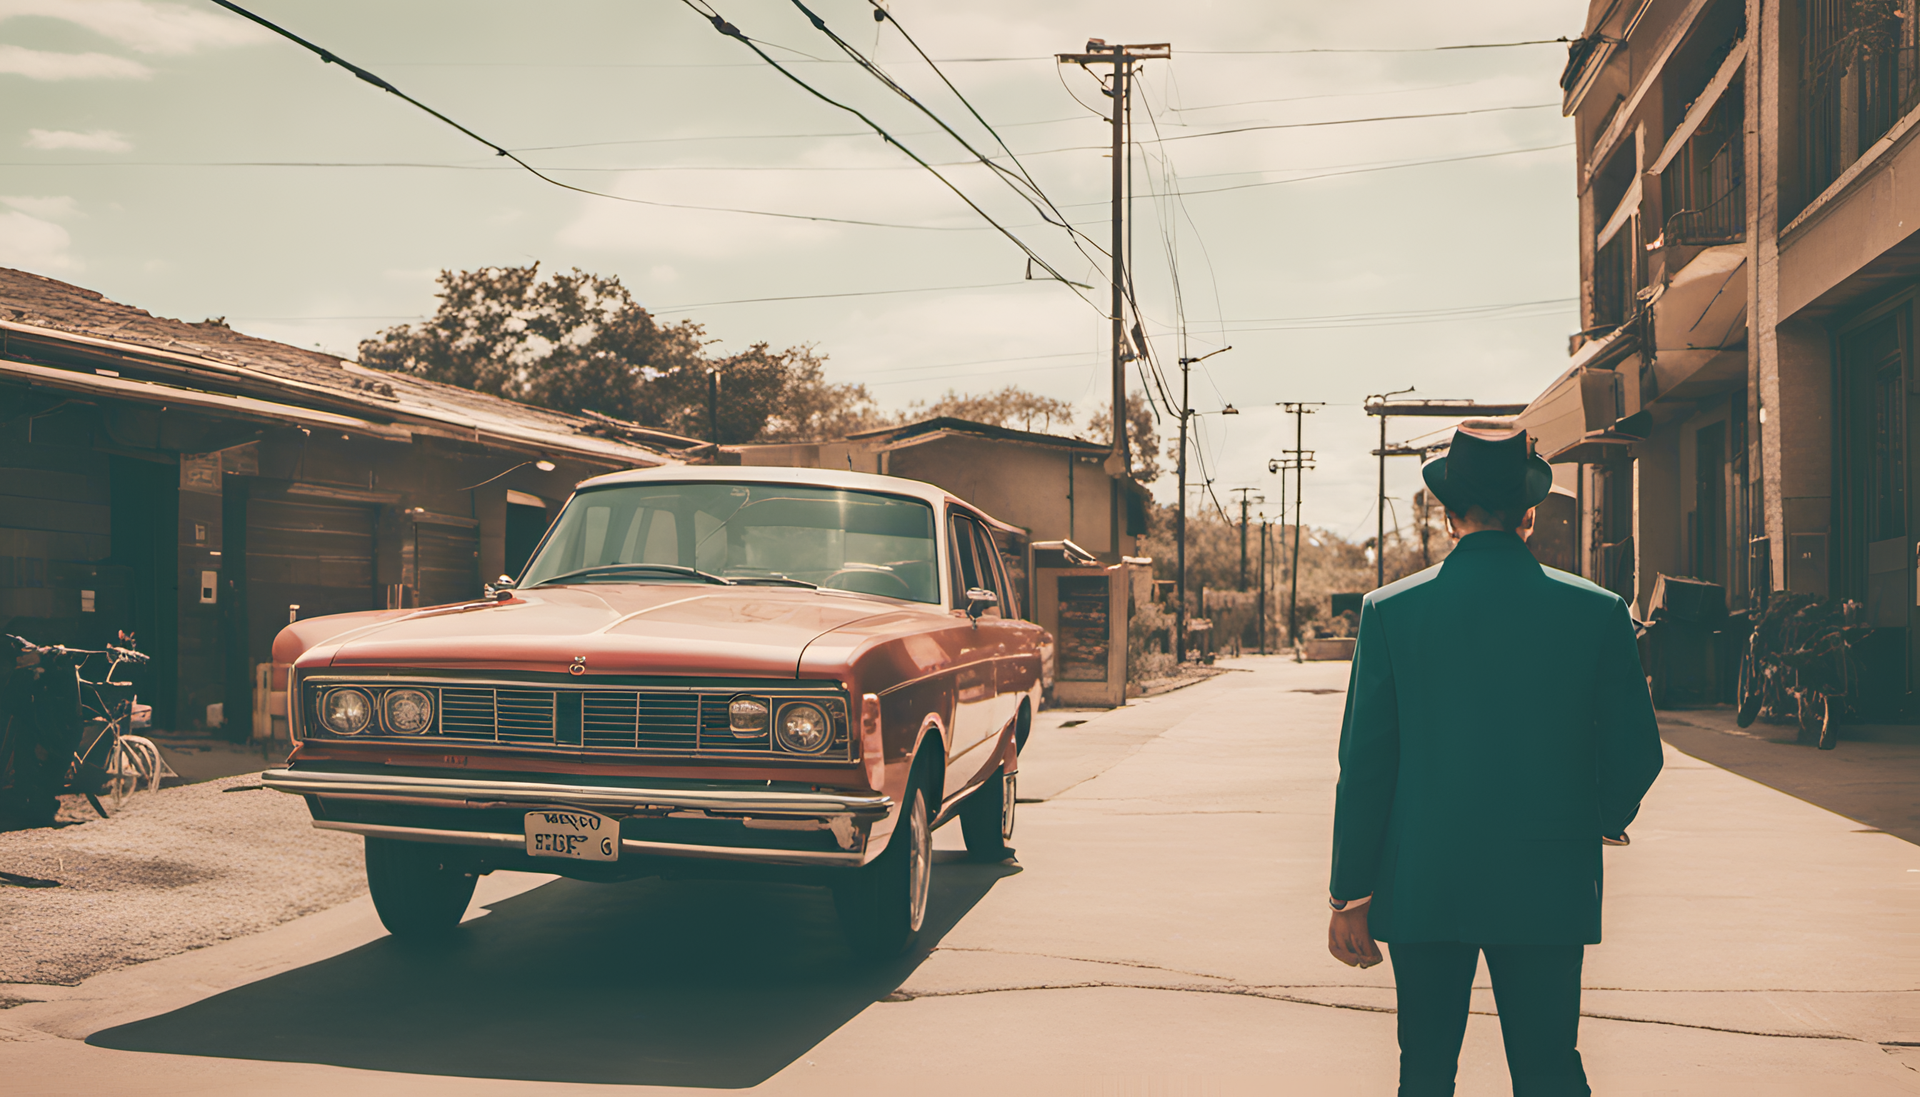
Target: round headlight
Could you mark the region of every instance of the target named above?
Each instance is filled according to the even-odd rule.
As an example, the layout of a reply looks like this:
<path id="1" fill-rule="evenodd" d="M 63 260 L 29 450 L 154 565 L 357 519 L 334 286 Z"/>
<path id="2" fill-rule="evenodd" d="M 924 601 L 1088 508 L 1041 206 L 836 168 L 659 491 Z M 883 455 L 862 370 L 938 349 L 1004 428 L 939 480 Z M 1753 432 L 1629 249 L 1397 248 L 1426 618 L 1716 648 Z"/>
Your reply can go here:
<path id="1" fill-rule="evenodd" d="M 370 697 L 362 690 L 350 688 L 332 690 L 324 695 L 321 702 L 319 716 L 321 724 L 329 731 L 341 735 L 357 735 L 366 730 L 372 721 L 374 710 Z"/>
<path id="2" fill-rule="evenodd" d="M 769 707 L 764 701 L 748 697 L 734 698 L 729 705 L 729 729 L 734 735 L 744 738 L 756 738 L 765 735 L 769 721 Z"/>
<path id="3" fill-rule="evenodd" d="M 790 704 L 781 711 L 777 735 L 780 746 L 787 751 L 806 754 L 818 753 L 830 746 L 833 736 L 831 723 L 826 713 L 818 706 L 806 703 Z"/>
<path id="4" fill-rule="evenodd" d="M 433 701 L 427 692 L 415 689 L 397 689 L 387 692 L 383 701 L 386 728 L 396 733 L 406 735 L 420 735 L 431 730 L 433 722 Z"/>

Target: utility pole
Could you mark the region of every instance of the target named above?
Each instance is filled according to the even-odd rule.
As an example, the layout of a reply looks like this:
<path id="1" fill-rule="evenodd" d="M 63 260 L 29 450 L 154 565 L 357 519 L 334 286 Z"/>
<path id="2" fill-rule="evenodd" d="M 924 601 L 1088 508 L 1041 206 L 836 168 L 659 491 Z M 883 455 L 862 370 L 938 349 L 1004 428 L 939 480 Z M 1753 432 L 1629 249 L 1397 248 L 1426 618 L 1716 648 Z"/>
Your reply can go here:
<path id="1" fill-rule="evenodd" d="M 1259 607 L 1258 613 L 1260 654 L 1264 656 L 1267 652 L 1268 610 L 1268 523 L 1263 512 L 1261 516 Z"/>
<path id="2" fill-rule="evenodd" d="M 1290 570 L 1290 587 L 1288 640 L 1294 649 L 1296 662 L 1302 661 L 1302 654 L 1297 635 L 1298 565 L 1302 532 L 1301 521 L 1301 497 L 1303 490 L 1302 474 L 1312 463 L 1314 453 L 1303 448 L 1303 429 L 1304 415 L 1314 413 L 1312 409 L 1323 406 L 1324 402 L 1286 402 L 1281 405 L 1284 411 L 1296 417 L 1296 445 L 1294 449 L 1282 452 L 1292 458 L 1286 463 L 1269 461 L 1270 472 L 1288 468 L 1295 473 L 1294 508 L 1294 540 Z"/>
<path id="3" fill-rule="evenodd" d="M 709 441 L 716 447 L 716 461 L 717 459 L 717 448 L 720 442 L 718 427 L 718 407 L 720 375 L 718 369 L 708 369 L 708 380 Z"/>
<path id="4" fill-rule="evenodd" d="M 1443 445 L 1423 447 L 1389 447 L 1387 443 L 1387 418 L 1392 417 L 1419 416 L 1432 417 L 1512 416 L 1525 410 L 1526 404 L 1482 404 L 1467 400 L 1430 399 L 1413 401 L 1388 402 L 1390 397 L 1414 391 L 1410 388 L 1392 393 L 1366 396 L 1364 403 L 1366 415 L 1380 417 L 1380 445 L 1374 452 L 1379 462 L 1377 505 L 1378 531 L 1375 544 L 1376 564 L 1376 588 L 1384 585 L 1384 526 L 1386 503 L 1385 478 L 1386 458 L 1390 456 L 1419 456 L 1424 460 L 1427 452 L 1447 447 Z"/>
<path id="5" fill-rule="evenodd" d="M 1177 462 L 1176 567 L 1175 649 L 1177 662 L 1184 662 L 1187 588 L 1186 579 L 1186 548 L 1188 424 L 1193 414 L 1190 406 L 1189 387 L 1191 366 L 1233 347 L 1227 346 L 1197 357 L 1182 356 L 1179 360 L 1181 371 L 1181 405 L 1179 413 L 1179 446 Z"/>
<path id="6" fill-rule="evenodd" d="M 1376 558 L 1376 589 L 1384 585 L 1385 527 L 1385 458 L 1387 447 L 1387 414 L 1380 410 L 1380 435 L 1378 467 L 1378 479 L 1376 503 L 1377 531 L 1374 549 Z M 1369 415 L 1376 414 L 1375 408 L 1384 408 L 1388 398 L 1415 391 L 1413 387 L 1395 392 L 1367 396 L 1363 402 Z"/>
<path id="7" fill-rule="evenodd" d="M 1170 47 L 1167 43 L 1127 45 L 1089 38 L 1084 53 L 1057 53 L 1058 64 L 1111 64 L 1111 84 L 1105 91 L 1111 98 L 1111 280 L 1110 313 L 1112 412 L 1112 451 L 1105 465 L 1111 480 L 1111 545 L 1118 558 L 1122 483 L 1130 471 L 1126 416 L 1125 364 L 1133 355 L 1126 345 L 1125 302 L 1126 274 L 1125 190 L 1127 155 L 1127 108 L 1132 67 L 1136 61 L 1170 58 Z"/>
<path id="8" fill-rule="evenodd" d="M 1248 486 L 1229 490 L 1239 492 L 1242 496 L 1240 503 L 1240 553 L 1238 591 L 1245 592 L 1248 588 L 1247 574 L 1248 562 L 1248 535 L 1250 495 L 1255 489 Z M 1257 501 L 1264 502 L 1264 496 Z"/>

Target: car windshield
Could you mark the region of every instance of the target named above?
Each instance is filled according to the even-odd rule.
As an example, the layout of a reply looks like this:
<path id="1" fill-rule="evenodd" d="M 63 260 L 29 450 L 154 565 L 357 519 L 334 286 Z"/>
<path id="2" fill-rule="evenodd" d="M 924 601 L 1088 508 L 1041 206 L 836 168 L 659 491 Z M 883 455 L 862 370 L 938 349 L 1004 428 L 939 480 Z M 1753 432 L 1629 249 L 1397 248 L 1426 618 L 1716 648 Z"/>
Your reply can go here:
<path id="1" fill-rule="evenodd" d="M 741 583 L 808 584 L 929 603 L 939 603 L 933 509 L 925 502 L 869 492 L 763 483 L 661 482 L 615 485 L 583 491 L 567 504 L 538 554 L 529 563 L 518 584 L 524 588 L 549 580 L 571 583 L 616 582 L 711 582 L 698 574 L 608 566 L 642 564 L 669 565 Z"/>

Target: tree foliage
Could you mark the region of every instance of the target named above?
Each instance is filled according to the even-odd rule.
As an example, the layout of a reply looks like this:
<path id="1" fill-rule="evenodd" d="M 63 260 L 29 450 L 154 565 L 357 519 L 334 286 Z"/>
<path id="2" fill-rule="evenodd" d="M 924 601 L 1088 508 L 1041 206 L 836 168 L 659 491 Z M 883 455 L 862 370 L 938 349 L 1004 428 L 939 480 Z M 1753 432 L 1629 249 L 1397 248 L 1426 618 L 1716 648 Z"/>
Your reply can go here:
<path id="1" fill-rule="evenodd" d="M 1143 484 L 1156 480 L 1160 474 L 1161 443 L 1154 411 L 1141 392 L 1129 391 L 1126 398 L 1126 413 L 1131 469 L 1134 479 Z M 1112 442 L 1112 401 L 1108 400 L 1100 405 L 1087 426 L 1087 438 L 1110 446 Z"/>
<path id="2" fill-rule="evenodd" d="M 1330 530 L 1307 527 L 1300 541 L 1298 615 L 1302 636 L 1339 628 L 1331 615 L 1331 594 L 1371 591 L 1376 583 L 1372 536 L 1355 543 Z M 1209 500 L 1187 518 L 1187 588 L 1190 613 L 1199 617 L 1201 590 L 1232 591 L 1239 587 L 1240 533 L 1236 510 L 1230 523 Z M 1271 638 L 1285 644 L 1294 528 L 1275 519 L 1268 525 L 1267 572 Z M 1155 579 L 1174 580 L 1177 574 L 1175 511 L 1172 506 L 1154 506 L 1149 513 L 1149 531 L 1141 552 L 1153 558 Z M 1397 531 L 1389 524 L 1385 580 L 1390 583 L 1424 568 L 1418 526 Z M 1248 531 L 1247 587 L 1256 592 L 1260 585 L 1260 527 L 1256 519 Z M 1452 545 L 1436 506 L 1428 514 L 1438 525 L 1429 530 L 1429 557 L 1436 564 L 1447 555 Z M 1246 644 L 1257 643 L 1257 633 L 1248 628 Z"/>
<path id="3" fill-rule="evenodd" d="M 616 278 L 575 270 L 542 276 L 537 265 L 440 272 L 437 314 L 425 322 L 388 329 L 358 348 L 362 363 L 563 411 L 590 410 L 691 437 L 709 438 L 709 373 L 719 375 L 718 440 L 724 443 L 809 440 L 837 436 L 879 421 L 879 410 L 864 386 L 827 383 L 821 356 L 805 345 L 776 351 L 763 341 L 732 355 L 714 355 L 704 326 L 689 319 L 661 325 Z"/>
<path id="4" fill-rule="evenodd" d="M 1055 421 L 1070 427 L 1073 421 L 1072 402 L 1038 395 L 1015 385 L 1009 385 L 982 395 L 963 395 L 952 389 L 933 403 L 914 402 L 906 412 L 905 421 L 915 421 L 942 416 L 950 416 L 1007 428 L 1046 433 L 1053 430 Z"/>

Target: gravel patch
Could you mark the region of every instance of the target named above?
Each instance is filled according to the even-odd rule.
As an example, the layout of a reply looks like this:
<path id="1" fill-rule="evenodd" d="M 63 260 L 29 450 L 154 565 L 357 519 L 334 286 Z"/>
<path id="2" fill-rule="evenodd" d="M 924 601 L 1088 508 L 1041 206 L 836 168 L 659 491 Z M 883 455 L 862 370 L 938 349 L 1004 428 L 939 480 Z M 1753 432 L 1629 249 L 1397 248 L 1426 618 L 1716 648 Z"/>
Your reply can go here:
<path id="1" fill-rule="evenodd" d="M 0 887 L 0 984 L 75 984 L 92 975 L 251 934 L 351 899 L 365 890 L 361 840 L 356 836 L 312 829 L 305 805 L 299 798 L 264 790 L 225 792 L 226 788 L 259 784 L 257 773 L 133 795 L 111 819 L 100 820 L 84 808 L 63 812 L 55 827 L 0 833 L 0 871 L 60 881 L 58 888 Z"/>

